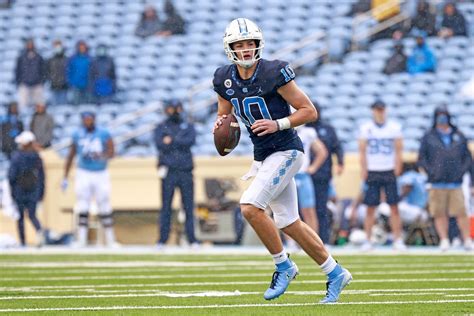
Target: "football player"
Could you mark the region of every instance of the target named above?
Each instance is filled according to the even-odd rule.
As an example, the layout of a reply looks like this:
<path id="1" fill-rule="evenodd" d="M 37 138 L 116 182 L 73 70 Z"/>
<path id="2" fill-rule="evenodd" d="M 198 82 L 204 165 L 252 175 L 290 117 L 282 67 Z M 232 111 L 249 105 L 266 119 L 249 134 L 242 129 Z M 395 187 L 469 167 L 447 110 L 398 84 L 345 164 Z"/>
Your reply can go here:
<path id="1" fill-rule="evenodd" d="M 78 155 L 78 160 L 75 181 L 75 190 L 77 202 L 77 209 L 79 214 L 77 244 L 78 247 L 83 247 L 87 245 L 88 225 L 89 210 L 92 199 L 95 199 L 98 207 L 98 212 L 105 234 L 105 239 L 107 246 L 114 247 L 120 246 L 115 240 L 113 225 L 112 211 L 110 203 L 110 181 L 107 166 L 108 160 L 114 156 L 114 146 L 112 138 L 109 132 L 105 129 L 96 127 L 95 120 L 95 114 L 91 112 L 85 112 L 81 114 L 82 120 L 82 127 L 73 134 L 73 141 L 66 161 L 65 170 L 62 186 L 63 192 L 68 187 L 68 177 L 71 166 L 75 156 Z"/>
<path id="2" fill-rule="evenodd" d="M 362 246 L 362 250 L 372 250 L 371 236 L 372 230 L 375 220 L 375 209 L 380 203 L 380 196 L 382 187 L 385 191 L 387 204 L 389 204 L 391 209 L 390 224 L 394 239 L 393 247 L 397 250 L 405 250 L 406 248 L 401 235 L 402 226 L 398 206 L 399 198 L 398 194 L 396 177 L 400 175 L 402 168 L 402 137 L 401 126 L 397 123 L 386 118 L 385 104 L 381 101 L 376 101 L 371 105 L 373 117 L 373 120 L 365 123 L 360 127 L 359 144 L 360 158 L 362 178 L 367 183 L 367 190 L 364 198 L 364 202 L 367 206 L 367 214 L 364 225 L 364 229 L 367 236 L 367 240 Z"/>
<path id="3" fill-rule="evenodd" d="M 255 177 L 240 199 L 241 211 L 272 256 L 276 267 L 270 286 L 264 293 L 264 298 L 270 300 L 281 296 L 298 273 L 298 267 L 288 256 L 283 247 L 279 234 L 279 229 L 296 241 L 311 258 L 319 264 L 328 277 L 327 296 L 322 299 L 322 303 L 336 302 L 342 289 L 353 279 L 349 271 L 343 268 L 330 256 L 316 232 L 299 219 L 296 188 L 294 177 L 303 163 L 303 145 L 294 128 L 317 118 L 317 113 L 309 98 L 294 82 L 295 73 L 287 62 L 276 60 L 271 61 L 262 59 L 264 40 L 261 30 L 254 22 L 244 18 L 234 19 L 227 27 L 223 39 L 224 49 L 231 64 L 218 68 L 215 73 L 213 81 L 214 89 L 218 95 L 218 111 L 214 129 L 218 129 L 224 117 L 233 111 L 246 126 L 254 146 L 254 161 L 250 170 L 243 178 Z M 274 221 L 265 213 L 266 209 L 273 211 Z M 289 104 L 296 110 L 292 115 Z"/>

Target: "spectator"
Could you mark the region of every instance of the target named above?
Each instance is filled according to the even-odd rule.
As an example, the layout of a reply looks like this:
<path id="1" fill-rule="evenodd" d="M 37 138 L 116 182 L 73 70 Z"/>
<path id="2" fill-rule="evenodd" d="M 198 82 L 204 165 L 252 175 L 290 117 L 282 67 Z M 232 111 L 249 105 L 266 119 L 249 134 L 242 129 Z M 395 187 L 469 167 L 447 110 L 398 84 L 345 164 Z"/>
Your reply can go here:
<path id="1" fill-rule="evenodd" d="M 319 235 L 324 244 L 329 244 L 331 230 L 327 206 L 330 182 L 332 178 L 332 155 L 335 154 L 337 158 L 337 162 L 336 171 L 337 175 L 342 174 L 344 166 L 344 153 L 334 128 L 327 122 L 322 119 L 321 109 L 317 102 L 313 102 L 319 114 L 317 121 L 307 124 L 316 130 L 319 138 L 323 143 L 327 149 L 329 155 L 317 172 L 312 175 L 316 199 L 316 208 L 319 226 Z"/>
<path id="2" fill-rule="evenodd" d="M 16 76 L 15 80 L 18 87 L 18 105 L 21 112 L 25 112 L 26 107 L 40 102 L 44 102 L 44 89 L 43 85 L 46 78 L 45 71 L 45 64 L 41 55 L 36 51 L 34 42 L 32 39 L 28 39 L 25 45 L 25 49 L 17 59 L 15 72 Z"/>
<path id="3" fill-rule="evenodd" d="M 97 207 L 97 212 L 103 228 L 104 228 L 105 242 L 108 247 L 116 248 L 121 246 L 116 242 L 113 226 L 113 211 L 110 202 L 110 197 L 111 183 L 108 168 L 108 161 L 113 158 L 115 152 L 114 147 L 114 143 L 110 133 L 107 129 L 96 126 L 95 114 L 91 112 L 81 112 L 82 123 L 81 127 L 74 132 L 66 163 L 62 186 L 64 192 L 68 186 L 68 176 L 75 156 L 78 157 L 77 167 L 75 176 L 76 206 L 79 217 L 78 224 L 77 240 L 74 244 L 75 247 L 86 247 L 87 243 L 89 215 L 92 201 L 95 200 Z"/>
<path id="4" fill-rule="evenodd" d="M 188 241 L 191 245 L 197 245 L 197 241 L 194 233 L 194 187 L 192 169 L 193 171 L 193 159 L 191 151 L 191 147 L 195 144 L 196 133 L 193 124 L 186 122 L 182 116 L 183 108 L 181 103 L 176 100 L 172 100 L 166 104 L 165 111 L 168 117 L 165 121 L 158 125 L 154 133 L 154 138 L 159 154 L 158 172 L 162 180 L 162 207 L 159 219 L 159 230 L 160 237 L 158 243 L 158 248 L 163 248 L 168 240 L 171 223 L 171 205 L 174 193 L 176 187 L 179 187 L 182 199 L 183 207 L 186 215 L 185 230 L 187 235 Z"/>
<path id="5" fill-rule="evenodd" d="M 77 50 L 75 54 L 69 59 L 66 72 L 68 85 L 70 86 L 72 93 L 72 102 L 76 105 L 85 103 L 89 102 L 90 96 L 88 89 L 88 80 L 91 61 L 91 58 L 88 53 L 88 47 L 85 41 L 80 40 L 76 45 Z"/>
<path id="6" fill-rule="evenodd" d="M 427 205 L 427 200 L 428 200 L 426 188 L 426 176 L 419 172 L 416 164 L 407 162 L 403 164 L 403 174 L 399 177 L 398 182 L 400 194 L 400 201 L 398 206 L 403 223 L 409 224 L 414 222 L 417 220 L 427 220 L 427 214 L 425 210 Z"/>
<path id="7" fill-rule="evenodd" d="M 362 125 L 360 129 L 359 144 L 360 159 L 362 178 L 367 183 L 367 190 L 364 197 L 364 202 L 367 206 L 367 215 L 365 221 L 364 228 L 367 236 L 367 240 L 362 247 L 362 250 L 372 250 L 372 228 L 375 222 L 375 208 L 380 205 L 381 197 L 381 191 L 384 189 L 387 204 L 390 206 L 390 225 L 394 238 L 393 247 L 397 250 L 404 250 L 406 247 L 402 238 L 402 225 L 398 207 L 399 198 L 397 188 L 396 177 L 400 175 L 402 166 L 402 135 L 401 126 L 397 123 L 386 119 L 385 105 L 382 101 L 377 101 L 371 106 L 372 110 L 373 120 Z"/>
<path id="8" fill-rule="evenodd" d="M 418 34 L 416 37 L 416 44 L 411 55 L 408 59 L 407 64 L 407 69 L 410 74 L 414 74 L 428 72 L 434 72 L 436 67 L 436 57 L 426 43 L 423 34 Z"/>
<path id="9" fill-rule="evenodd" d="M 135 35 L 144 38 L 148 37 L 152 35 L 158 35 L 162 28 L 161 22 L 158 16 L 156 9 L 152 6 L 148 6 L 144 11 L 141 16 L 140 20 L 135 31 Z"/>
<path id="10" fill-rule="evenodd" d="M 1 125 L 1 147 L 2 153 L 3 151 L 9 160 L 13 151 L 17 148 L 16 144 L 14 140 L 16 136 L 23 132 L 24 128 L 23 124 L 19 117 L 18 106 L 16 102 L 11 102 L 8 107 L 7 115 Z"/>
<path id="11" fill-rule="evenodd" d="M 43 148 L 50 147 L 53 138 L 54 120 L 52 116 L 46 112 L 46 105 L 42 103 L 38 103 L 36 106 L 36 110 L 31 121 L 30 125 L 30 129 L 33 133 L 39 146 Z"/>
<path id="12" fill-rule="evenodd" d="M 97 57 L 92 60 L 90 71 L 90 82 L 92 86 L 92 91 L 95 101 L 99 104 L 110 102 L 113 100 L 114 94 L 116 90 L 116 76 L 114 60 L 108 54 L 107 47 L 104 45 L 99 45 L 97 49 Z"/>
<path id="13" fill-rule="evenodd" d="M 24 212 L 28 210 L 28 215 L 37 233 L 37 245 L 41 246 L 43 242 L 43 236 L 40 222 L 36 216 L 36 209 L 37 203 L 43 199 L 45 186 L 44 184 L 45 180 L 43 165 L 41 158 L 36 151 L 34 146 L 35 138 L 34 134 L 29 131 L 24 131 L 15 138 L 15 142 L 19 145 L 20 149 L 13 154 L 8 174 L 8 178 L 11 190 L 11 194 L 19 212 L 18 227 L 19 238 L 22 246 L 26 245 L 25 239 L 24 222 Z"/>
<path id="14" fill-rule="evenodd" d="M 403 44 L 400 42 L 395 44 L 393 53 L 388 59 L 384 68 L 383 73 L 387 74 L 388 75 L 396 73 L 406 72 L 407 58 L 407 57 L 404 52 L 404 48 Z"/>
<path id="15" fill-rule="evenodd" d="M 52 104 L 55 105 L 63 104 L 67 104 L 67 95 L 68 87 L 66 75 L 66 70 L 68 62 L 65 54 L 65 50 L 60 40 L 56 40 L 53 44 L 53 48 L 54 54 L 48 61 L 47 66 L 47 75 L 50 82 L 51 89 L 52 95 Z"/>
<path id="16" fill-rule="evenodd" d="M 185 22 L 181 15 L 179 15 L 171 1 L 167 0 L 164 7 L 164 12 L 166 13 L 167 17 L 163 24 L 162 29 L 159 33 L 159 35 L 164 36 L 177 35 L 181 34 L 185 34 Z"/>
<path id="17" fill-rule="evenodd" d="M 447 3 L 444 8 L 443 18 L 441 24 L 441 28 L 438 35 L 443 38 L 447 38 L 453 36 L 467 36 L 466 20 L 465 19 L 461 12 L 458 11 L 454 3 Z"/>
<path id="18" fill-rule="evenodd" d="M 448 237 L 448 216 L 456 217 L 458 225 L 464 242 L 464 246 L 466 250 L 472 250 L 472 243 L 469 234 L 469 223 L 464 202 L 464 197 L 461 186 L 464 174 L 471 168 L 471 154 L 467 146 L 467 141 L 465 137 L 451 121 L 451 117 L 448 110 L 444 107 L 439 107 L 435 109 L 432 128 L 423 136 L 419 151 L 418 163 L 424 169 L 428 176 L 428 183 L 430 184 L 429 197 L 429 210 L 434 219 L 436 230 L 440 238 L 440 250 L 445 251 L 451 246 Z"/>
<path id="19" fill-rule="evenodd" d="M 417 9 L 417 13 L 415 17 L 411 20 L 410 25 L 408 31 L 412 33 L 425 32 L 428 36 L 432 36 L 436 34 L 435 23 L 436 25 L 436 19 L 435 15 L 431 11 L 431 7 L 429 3 L 424 0 L 418 1 Z"/>

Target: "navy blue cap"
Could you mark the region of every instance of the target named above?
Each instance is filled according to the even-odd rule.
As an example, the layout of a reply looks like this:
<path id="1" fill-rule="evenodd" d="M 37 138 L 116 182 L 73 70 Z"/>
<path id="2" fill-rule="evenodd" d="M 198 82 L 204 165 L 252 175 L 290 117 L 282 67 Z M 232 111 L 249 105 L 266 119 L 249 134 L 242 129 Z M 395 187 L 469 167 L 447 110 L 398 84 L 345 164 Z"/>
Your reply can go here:
<path id="1" fill-rule="evenodd" d="M 172 99 L 165 102 L 165 108 L 173 107 L 174 108 L 182 107 L 182 104 L 180 100 L 176 99 Z"/>
<path id="2" fill-rule="evenodd" d="M 386 106 L 386 104 L 382 101 L 380 100 L 378 100 L 374 102 L 371 106 L 372 109 L 377 108 L 385 108 Z"/>
<path id="3" fill-rule="evenodd" d="M 81 118 L 83 118 L 83 119 L 87 117 L 95 118 L 95 113 L 91 111 L 85 111 L 81 113 Z"/>

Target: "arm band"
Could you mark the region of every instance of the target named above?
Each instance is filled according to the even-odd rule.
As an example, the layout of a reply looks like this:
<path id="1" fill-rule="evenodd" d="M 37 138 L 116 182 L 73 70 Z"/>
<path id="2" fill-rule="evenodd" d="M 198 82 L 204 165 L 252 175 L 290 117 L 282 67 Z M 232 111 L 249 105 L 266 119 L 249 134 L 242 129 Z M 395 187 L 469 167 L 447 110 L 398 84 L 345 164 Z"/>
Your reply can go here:
<path id="1" fill-rule="evenodd" d="M 291 124 L 289 119 L 287 118 L 289 117 L 287 117 L 280 119 L 276 120 L 278 126 L 278 130 L 283 130 L 291 128 Z"/>

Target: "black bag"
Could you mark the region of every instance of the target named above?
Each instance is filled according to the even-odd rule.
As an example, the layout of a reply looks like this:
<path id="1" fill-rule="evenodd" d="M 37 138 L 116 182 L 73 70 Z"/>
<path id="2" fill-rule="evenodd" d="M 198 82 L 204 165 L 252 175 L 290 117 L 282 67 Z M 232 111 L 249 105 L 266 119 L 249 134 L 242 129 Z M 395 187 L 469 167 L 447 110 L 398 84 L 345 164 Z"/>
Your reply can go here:
<path id="1" fill-rule="evenodd" d="M 31 169 L 26 169 L 22 171 L 18 177 L 18 181 L 17 182 L 19 186 L 22 190 L 30 192 L 35 190 L 38 186 L 39 182 L 39 172 L 38 168 L 29 168 Z"/>

